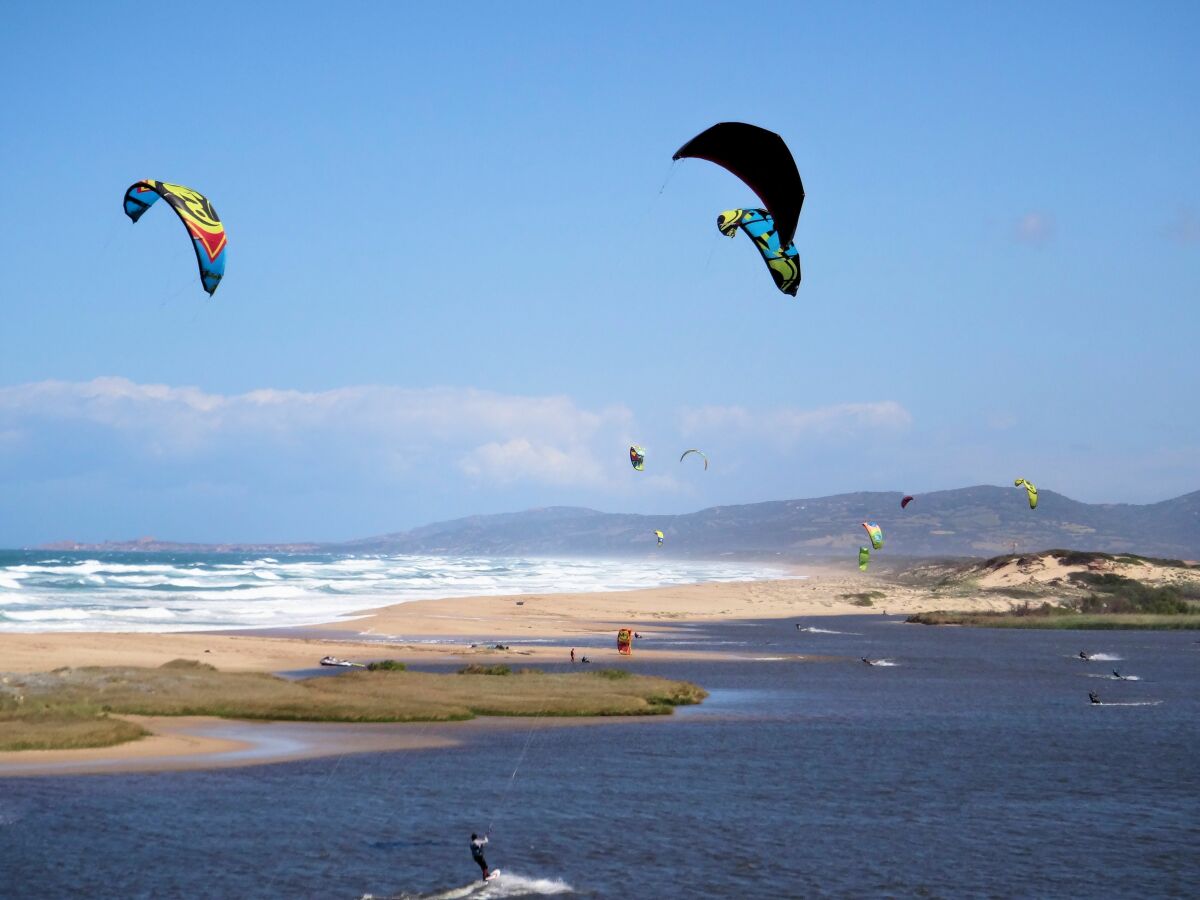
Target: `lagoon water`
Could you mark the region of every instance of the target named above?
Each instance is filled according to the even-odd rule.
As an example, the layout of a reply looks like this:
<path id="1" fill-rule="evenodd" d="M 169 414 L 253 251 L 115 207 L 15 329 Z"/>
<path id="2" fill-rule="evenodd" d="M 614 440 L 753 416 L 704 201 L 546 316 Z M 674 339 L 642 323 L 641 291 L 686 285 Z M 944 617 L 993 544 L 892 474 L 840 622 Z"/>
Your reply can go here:
<path id="1" fill-rule="evenodd" d="M 224 553 L 103 553 L 0 550 L 0 631 L 164 631 L 280 627 L 325 623 L 363 609 L 421 599 L 465 596 L 622 590 L 711 581 L 737 581 L 782 576 L 782 569 L 764 564 L 670 560 L 650 553 L 643 559 L 614 560 L 309 554 L 265 558 Z"/>
<path id="2" fill-rule="evenodd" d="M 630 668 L 692 679 L 711 689 L 710 700 L 666 719 L 568 728 L 501 730 L 448 750 L 359 755 L 209 772 L 5 779 L 0 784 L 0 894 L 6 897 L 412 897 L 1147 897 L 1194 896 L 1200 873 L 1200 647 L 1193 633 L 1004 631 L 913 626 L 872 615 L 807 621 L 824 632 L 801 633 L 792 622 L 756 622 L 685 628 L 647 636 L 642 645 L 713 646 L 745 658 L 731 662 L 653 664 L 632 658 Z M 490 862 L 507 873 L 488 887 L 473 886 L 468 834 L 491 825 Z M 1089 663 L 1075 657 L 1081 648 L 1110 658 Z M 890 667 L 866 667 L 860 656 L 890 659 Z M 1114 667 L 1141 680 L 1122 682 L 1106 677 Z M 1114 705 L 1091 705 L 1088 690 Z"/>

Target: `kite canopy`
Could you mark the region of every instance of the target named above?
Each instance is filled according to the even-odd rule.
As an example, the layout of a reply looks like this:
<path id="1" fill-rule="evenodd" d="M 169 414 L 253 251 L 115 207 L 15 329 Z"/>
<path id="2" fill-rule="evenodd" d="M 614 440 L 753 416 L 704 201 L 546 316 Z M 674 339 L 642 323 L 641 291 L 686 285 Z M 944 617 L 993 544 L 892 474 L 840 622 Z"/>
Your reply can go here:
<path id="1" fill-rule="evenodd" d="M 910 495 L 905 495 L 901 501 L 901 505 L 902 509 L 907 507 L 907 505 L 915 498 Z"/>
<path id="2" fill-rule="evenodd" d="M 211 297 L 224 275 L 227 238 L 224 227 L 207 197 L 185 186 L 147 179 L 132 184 L 124 195 L 124 211 L 134 223 L 161 197 L 172 207 L 186 228 L 193 241 L 203 287 Z"/>
<path id="3" fill-rule="evenodd" d="M 624 655 L 630 655 L 632 651 L 633 631 L 628 628 L 621 628 L 617 634 L 617 647 L 619 652 Z"/>
<path id="4" fill-rule="evenodd" d="M 680 463 L 690 454 L 698 454 L 703 460 L 705 472 L 708 467 L 708 461 L 706 455 L 700 449 L 689 449 L 684 451 L 680 458 Z"/>
<path id="5" fill-rule="evenodd" d="M 673 159 L 702 158 L 723 167 L 746 183 L 758 196 L 775 221 L 781 246 L 786 247 L 792 242 L 805 195 L 803 185 L 794 159 L 786 144 L 778 134 L 754 125 L 735 122 L 726 122 L 714 125 L 691 139 L 674 154 Z"/>
<path id="6" fill-rule="evenodd" d="M 878 550 L 882 548 L 883 544 L 883 537 L 881 529 L 876 523 L 862 523 L 862 526 L 866 531 L 870 539 L 873 549 Z"/>
<path id="7" fill-rule="evenodd" d="M 866 571 L 868 567 L 870 556 L 870 550 L 866 547 L 860 547 L 858 553 L 858 566 L 861 571 Z"/>
<path id="8" fill-rule="evenodd" d="M 722 212 L 718 217 L 717 224 L 722 234 L 732 238 L 740 227 L 754 243 L 768 268 L 778 289 L 785 294 L 795 296 L 801 279 L 801 274 L 798 255 L 793 243 L 781 246 L 772 217 L 763 209 L 735 209 Z"/>
<path id="9" fill-rule="evenodd" d="M 645 456 L 646 452 L 645 448 L 637 445 L 633 445 L 629 449 L 630 462 L 634 469 L 638 471 L 643 471 L 645 464 Z"/>
<path id="10" fill-rule="evenodd" d="M 1030 482 L 1022 478 L 1018 478 L 1014 480 L 1014 487 L 1024 487 L 1027 493 L 1030 509 L 1036 509 L 1038 502 L 1038 492 L 1036 486 Z"/>

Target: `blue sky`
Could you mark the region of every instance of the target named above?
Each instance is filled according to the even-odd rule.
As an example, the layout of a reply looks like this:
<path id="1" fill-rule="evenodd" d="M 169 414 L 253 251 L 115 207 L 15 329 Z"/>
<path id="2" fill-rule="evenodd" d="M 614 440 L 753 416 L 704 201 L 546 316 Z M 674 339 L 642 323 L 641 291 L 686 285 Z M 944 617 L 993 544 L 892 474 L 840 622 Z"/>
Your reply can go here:
<path id="1" fill-rule="evenodd" d="M 1200 20 L 1196 4 L 912 4 L 794 4 L 772 19 L 729 4 L 288 4 L 27 4 L 8 11 L 0 43 L 7 121 L 0 159 L 3 353 L 0 357 L 0 545 L 152 535 L 195 540 L 335 539 L 377 533 L 458 515 L 567 503 L 647 513 L 865 489 L 922 491 L 1025 477 L 1082 500 L 1150 502 L 1200 488 L 1197 339 L 1200 329 L 1200 66 L 1193 47 Z M 808 190 L 796 238 L 805 277 L 795 300 L 777 293 L 748 241 L 718 235 L 715 213 L 754 199 L 733 176 L 701 160 L 670 164 L 671 152 L 698 131 L 722 119 L 756 122 L 785 136 Z M 199 287 L 189 241 L 164 206 L 130 226 L 119 206 L 124 188 L 142 176 L 180 182 L 209 194 L 229 231 L 228 276 L 211 302 Z M 704 446 L 713 462 L 706 475 L 676 461 L 685 447 Z M 624 455 L 631 439 L 651 449 L 647 473 L 633 474 Z"/>

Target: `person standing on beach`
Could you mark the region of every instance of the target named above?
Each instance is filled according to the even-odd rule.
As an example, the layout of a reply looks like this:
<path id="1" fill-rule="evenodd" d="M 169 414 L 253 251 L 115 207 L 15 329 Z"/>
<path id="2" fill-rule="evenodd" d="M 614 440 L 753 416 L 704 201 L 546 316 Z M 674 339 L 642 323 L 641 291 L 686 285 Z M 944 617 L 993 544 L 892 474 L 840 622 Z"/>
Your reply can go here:
<path id="1" fill-rule="evenodd" d="M 571 648 L 570 652 L 570 656 L 571 662 L 573 665 L 575 662 L 575 649 Z"/>

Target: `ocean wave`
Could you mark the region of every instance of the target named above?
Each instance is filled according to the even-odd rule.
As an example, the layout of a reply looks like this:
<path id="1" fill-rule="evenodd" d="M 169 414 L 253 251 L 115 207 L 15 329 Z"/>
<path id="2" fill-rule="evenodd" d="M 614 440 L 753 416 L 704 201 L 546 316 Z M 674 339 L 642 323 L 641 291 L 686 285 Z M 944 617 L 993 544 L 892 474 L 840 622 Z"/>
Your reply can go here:
<path id="1" fill-rule="evenodd" d="M 295 558 L 215 559 L 210 555 L 172 554 L 168 560 L 151 561 L 134 554 L 66 559 L 33 552 L 6 552 L 0 571 L 0 604 L 5 607 L 4 629 L 10 631 L 119 630 L 168 631 L 314 625 L 351 617 L 363 609 L 423 599 L 550 593 L 584 593 L 713 581 L 743 581 L 784 575 L 770 567 L 731 563 L 685 562 L 663 563 L 658 560 L 579 560 L 414 556 L 309 556 Z"/>

